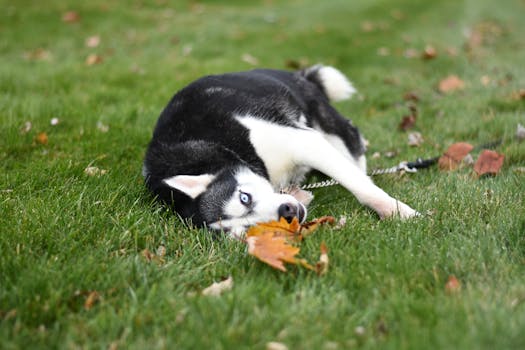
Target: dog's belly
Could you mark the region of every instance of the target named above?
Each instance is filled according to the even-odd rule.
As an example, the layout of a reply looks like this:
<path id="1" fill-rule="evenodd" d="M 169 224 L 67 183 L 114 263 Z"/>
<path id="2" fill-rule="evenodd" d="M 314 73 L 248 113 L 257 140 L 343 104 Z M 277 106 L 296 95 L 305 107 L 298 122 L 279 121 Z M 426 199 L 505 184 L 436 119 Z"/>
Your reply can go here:
<path id="1" fill-rule="evenodd" d="M 299 163 L 293 158 L 293 148 L 296 147 L 294 141 L 296 136 L 297 128 L 277 124 L 251 116 L 243 116 L 235 118 L 250 131 L 250 140 L 254 147 L 257 154 L 263 161 L 267 170 L 269 176 L 269 180 L 276 189 L 286 187 L 291 184 L 299 184 L 304 178 L 306 173 L 312 169 Z"/>

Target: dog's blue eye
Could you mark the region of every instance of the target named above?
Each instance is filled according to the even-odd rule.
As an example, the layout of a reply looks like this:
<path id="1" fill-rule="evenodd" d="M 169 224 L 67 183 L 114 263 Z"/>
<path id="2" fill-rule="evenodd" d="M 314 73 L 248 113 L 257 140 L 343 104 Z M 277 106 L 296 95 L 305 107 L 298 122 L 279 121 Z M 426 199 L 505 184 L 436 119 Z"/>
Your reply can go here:
<path id="1" fill-rule="evenodd" d="M 250 194 L 244 192 L 240 192 L 240 196 L 239 196 L 241 204 L 246 205 L 246 206 L 251 205 L 252 201 L 252 198 Z"/>

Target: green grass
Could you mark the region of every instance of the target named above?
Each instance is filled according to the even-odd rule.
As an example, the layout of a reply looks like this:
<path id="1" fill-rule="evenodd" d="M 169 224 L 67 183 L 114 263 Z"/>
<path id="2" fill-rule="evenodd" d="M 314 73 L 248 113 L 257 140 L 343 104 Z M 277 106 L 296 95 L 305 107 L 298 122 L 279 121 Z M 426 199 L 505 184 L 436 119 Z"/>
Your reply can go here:
<path id="1" fill-rule="evenodd" d="M 52 1 L 1 1 L 0 25 L 0 349 L 70 348 L 152 349 L 264 349 L 269 341 L 278 341 L 293 349 L 389 348 L 394 349 L 525 349 L 525 142 L 519 143 L 513 138 L 518 123 L 525 124 L 525 100 L 511 97 L 525 86 L 525 2 L 516 0 L 495 2 L 487 0 L 441 1 L 376 0 L 348 1 L 179 1 L 173 7 L 167 1 Z M 435 156 L 456 140 L 479 144 L 502 137 L 505 143 L 497 149 L 507 157 L 499 176 L 476 179 L 469 168 L 446 174 L 434 168 L 413 175 L 377 177 L 375 181 L 385 190 L 431 216 L 407 222 L 393 220 L 381 221 L 341 188 L 317 189 L 310 216 L 347 215 L 349 224 L 342 230 L 322 229 L 305 242 L 301 254 L 314 259 L 323 240 L 330 249 L 329 274 L 322 277 L 292 266 L 287 275 L 273 270 L 247 255 L 242 242 L 212 239 L 206 231 L 185 228 L 177 218 L 153 202 L 143 187 L 140 171 L 143 154 L 159 112 L 175 91 L 201 75 L 253 68 L 241 59 L 245 53 L 256 57 L 260 67 L 285 68 L 290 60 L 313 64 L 319 62 L 335 65 L 350 76 L 361 93 L 357 99 L 336 105 L 340 111 L 354 120 L 370 141 L 369 153 L 396 150 L 396 158 L 369 159 L 369 168 L 390 166 L 406 159 Z M 402 96 L 410 90 L 419 95 L 417 129 L 426 140 L 420 148 L 408 147 L 406 134 L 396 128 L 409 106 Z M 202 297 L 200 290 L 228 275 L 233 276 L 234 288 L 218 298 Z M 466 82 L 466 89 L 444 95 L 435 90 L 439 80 L 454 73 Z M 167 248 L 164 265 L 145 261 L 140 254 L 145 248 L 154 251 L 162 244 Z M 436 47 L 438 54 L 434 60 L 404 57 L 406 49 L 422 50 L 427 44 Z M 480 32 L 484 40 L 469 51 L 465 47 L 467 30 Z M 449 295 L 444 287 L 450 274 L 461 280 L 461 291 Z M 83 173 L 89 164 L 109 171 L 101 177 L 89 177 Z M 61 21 L 63 12 L 77 10 L 81 21 L 69 24 Z M 89 292 L 96 291 L 102 296 L 90 310 L 83 308 Z M 99 34 L 102 43 L 96 48 L 85 47 L 85 38 Z M 101 64 L 86 66 L 86 57 L 94 52 L 105 59 Z M 34 141 L 39 132 L 46 132 L 50 140 L 45 146 Z M 25 134 L 19 131 L 28 120 L 33 128 Z M 99 122 L 110 127 L 106 134 L 97 128 Z M 491 80 L 487 87 L 479 80 L 485 75 Z M 60 123 L 51 127 L 50 119 L 59 117 Z M 446 54 L 452 48 L 458 55 Z"/>

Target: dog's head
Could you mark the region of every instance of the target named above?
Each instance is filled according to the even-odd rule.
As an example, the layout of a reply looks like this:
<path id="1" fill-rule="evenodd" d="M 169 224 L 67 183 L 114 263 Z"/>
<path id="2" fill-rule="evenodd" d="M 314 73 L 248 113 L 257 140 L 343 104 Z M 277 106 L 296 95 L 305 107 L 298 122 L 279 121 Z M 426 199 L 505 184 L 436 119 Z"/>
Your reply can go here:
<path id="1" fill-rule="evenodd" d="M 242 235 L 248 227 L 258 223 L 276 220 L 282 217 L 291 222 L 296 216 L 301 223 L 305 220 L 307 212 L 305 205 L 299 201 L 309 202 L 310 198 L 303 200 L 297 196 L 300 200 L 289 194 L 277 193 L 267 179 L 255 173 L 246 167 L 239 167 L 224 170 L 216 174 L 188 175 L 179 175 L 163 180 L 167 185 L 185 194 L 194 199 L 197 212 L 196 216 L 208 227 L 217 230 L 222 230 L 236 236 Z"/>

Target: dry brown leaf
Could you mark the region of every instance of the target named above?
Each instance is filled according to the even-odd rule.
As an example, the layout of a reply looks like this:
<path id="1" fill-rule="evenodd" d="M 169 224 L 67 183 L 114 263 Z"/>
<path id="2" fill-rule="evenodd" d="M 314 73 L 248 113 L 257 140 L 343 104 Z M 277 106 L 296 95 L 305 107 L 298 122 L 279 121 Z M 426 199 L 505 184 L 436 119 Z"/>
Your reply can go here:
<path id="1" fill-rule="evenodd" d="M 504 159 L 504 155 L 503 155 L 491 150 L 483 150 L 478 159 L 474 165 L 474 170 L 479 177 L 486 174 L 491 175 L 496 175 L 499 171 L 503 164 Z"/>
<path id="2" fill-rule="evenodd" d="M 450 294 L 456 293 L 460 291 L 461 289 L 461 284 L 459 280 L 453 275 L 450 275 L 445 285 L 445 291 Z"/>
<path id="3" fill-rule="evenodd" d="M 91 291 L 86 298 L 85 302 L 84 303 L 84 308 L 85 310 L 89 310 L 93 307 L 95 303 L 99 301 L 101 297 L 99 293 L 96 291 Z"/>
<path id="4" fill-rule="evenodd" d="M 90 48 L 94 48 L 100 45 L 100 36 L 96 35 L 95 35 L 87 38 L 86 38 L 85 42 L 85 46 Z"/>
<path id="5" fill-rule="evenodd" d="M 98 176 L 105 175 L 108 171 L 105 169 L 101 169 L 97 167 L 93 166 L 89 166 L 84 169 L 84 173 L 89 176 Z"/>
<path id="6" fill-rule="evenodd" d="M 163 257 L 164 256 L 160 256 L 152 252 L 148 249 L 146 247 L 141 253 L 142 257 L 148 262 L 153 262 L 158 265 L 162 265 L 166 262 L 165 261 Z"/>
<path id="7" fill-rule="evenodd" d="M 247 237 L 248 253 L 255 256 L 260 260 L 279 270 L 285 272 L 284 262 L 295 264 L 297 263 L 295 256 L 299 253 L 300 249 L 289 244 L 287 240 L 282 236 L 277 236 L 272 232 L 265 232 L 260 235 Z"/>
<path id="8" fill-rule="evenodd" d="M 319 228 L 319 226 L 324 224 L 328 224 L 332 225 L 335 224 L 335 218 L 331 216 L 325 216 L 318 218 L 306 223 L 302 224 L 300 228 L 300 233 L 303 238 L 309 235 Z"/>
<path id="9" fill-rule="evenodd" d="M 405 93 L 403 97 L 404 100 L 407 101 L 419 102 L 420 100 L 420 98 L 418 94 L 414 91 L 410 91 L 406 93 Z"/>
<path id="10" fill-rule="evenodd" d="M 434 59 L 437 55 L 437 51 L 433 46 L 427 45 L 424 50 L 422 56 L 423 59 L 428 59 L 426 60 Z"/>
<path id="11" fill-rule="evenodd" d="M 419 147 L 424 141 L 423 137 L 422 137 L 421 133 L 417 132 L 412 132 L 408 134 L 408 145 L 414 147 Z"/>
<path id="12" fill-rule="evenodd" d="M 438 88 L 440 92 L 445 93 L 454 92 L 452 91 L 460 90 L 464 89 L 465 85 L 464 81 L 459 78 L 459 77 L 455 75 L 451 75 L 439 81 L 439 85 Z"/>
<path id="13" fill-rule="evenodd" d="M 271 342 L 266 343 L 266 350 L 288 350 L 288 348 L 285 344 L 278 342 L 273 341 Z"/>
<path id="14" fill-rule="evenodd" d="M 74 23 L 79 21 L 80 19 L 80 15 L 75 11 L 66 11 L 62 16 L 62 21 L 66 23 Z"/>
<path id="15" fill-rule="evenodd" d="M 316 265 L 316 271 L 318 275 L 325 275 L 328 270 L 329 261 L 328 254 L 328 250 L 324 242 L 322 242 L 320 248 L 320 252 L 321 252 L 319 260 Z"/>
<path id="16" fill-rule="evenodd" d="M 35 139 L 37 143 L 44 145 L 48 144 L 48 137 L 47 133 L 43 132 L 41 132 L 36 135 Z"/>
<path id="17" fill-rule="evenodd" d="M 409 106 L 410 112 L 410 114 L 403 117 L 402 120 L 399 125 L 399 129 L 405 131 L 414 127 L 415 123 L 416 123 L 418 111 L 415 105 L 411 105 Z"/>
<path id="18" fill-rule="evenodd" d="M 32 128 L 32 123 L 30 121 L 26 121 L 22 127 L 20 129 L 20 133 L 25 134 L 29 132 Z"/>
<path id="19" fill-rule="evenodd" d="M 210 286 L 202 290 L 202 295 L 207 296 L 219 296 L 224 292 L 231 290 L 233 286 L 233 279 L 230 275 L 228 278 L 220 282 L 215 282 L 210 285 Z"/>
<path id="20" fill-rule="evenodd" d="M 525 138 L 525 127 L 522 125 L 518 123 L 516 131 L 516 137 L 520 142 L 524 140 Z"/>
<path id="21" fill-rule="evenodd" d="M 438 162 L 439 168 L 442 170 L 453 170 L 459 167 L 464 158 L 471 152 L 474 147 L 467 143 L 463 142 L 459 142 L 450 146 L 444 154 L 440 158 Z"/>
<path id="22" fill-rule="evenodd" d="M 103 62 L 103 58 L 99 55 L 95 54 L 91 54 L 86 58 L 85 63 L 86 65 L 91 66 L 102 63 Z"/>

